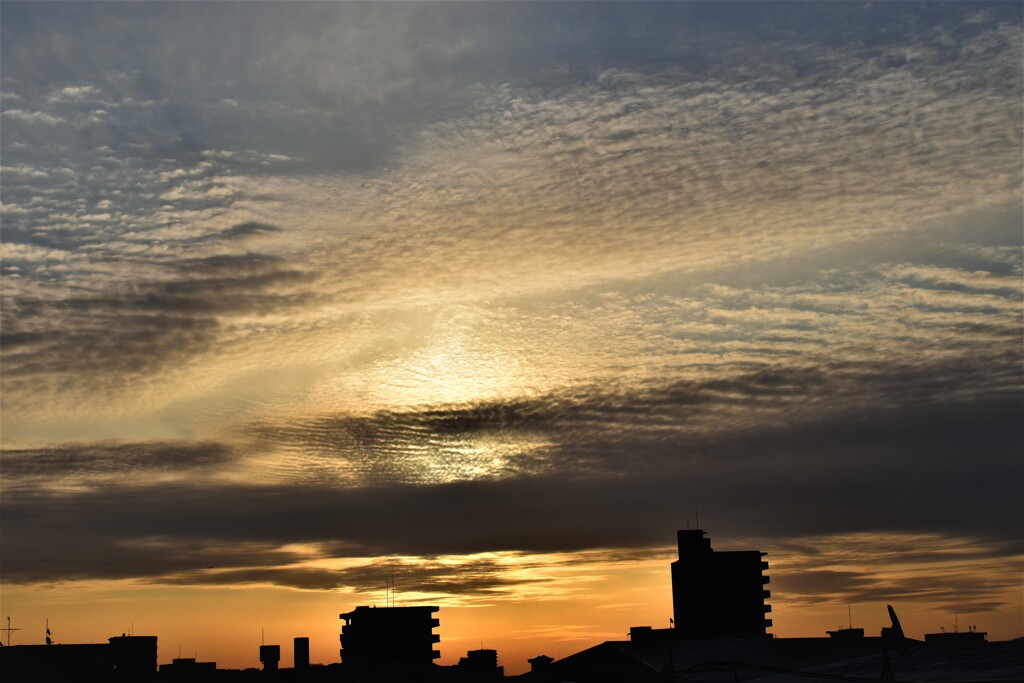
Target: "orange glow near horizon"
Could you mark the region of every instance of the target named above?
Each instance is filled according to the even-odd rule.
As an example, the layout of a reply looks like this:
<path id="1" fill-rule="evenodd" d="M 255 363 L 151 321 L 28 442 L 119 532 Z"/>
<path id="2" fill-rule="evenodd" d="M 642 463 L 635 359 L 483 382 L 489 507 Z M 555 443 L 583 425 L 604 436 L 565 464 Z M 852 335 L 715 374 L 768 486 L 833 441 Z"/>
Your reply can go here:
<path id="1" fill-rule="evenodd" d="M 309 636 L 312 663 L 339 662 L 339 614 L 361 605 L 385 604 L 384 590 L 369 593 L 301 590 L 268 586 L 192 587 L 150 585 L 134 582 L 84 582 L 45 586 L 4 586 L 4 604 L 19 629 L 11 641 L 16 644 L 41 643 L 46 618 L 57 642 L 103 642 L 108 637 L 128 632 L 159 637 L 159 662 L 166 663 L 179 655 L 217 662 L 218 668 L 257 668 L 259 638 L 282 645 L 282 666 L 291 666 L 293 637 Z M 672 614 L 669 564 L 674 558 L 673 549 L 650 549 L 650 557 L 604 561 L 600 552 L 544 555 L 502 555 L 505 576 L 515 583 L 494 594 L 475 594 L 459 597 L 397 592 L 397 605 L 430 604 L 439 606 L 440 665 L 453 665 L 470 649 L 496 649 L 508 675 L 527 671 L 527 659 L 541 654 L 561 658 L 608 640 L 625 640 L 631 626 L 668 627 Z M 948 559 L 927 568 L 901 563 L 894 553 L 881 558 L 892 565 L 884 574 L 869 563 L 832 564 L 819 558 L 779 550 L 768 555 L 773 626 L 768 631 L 776 637 L 825 637 L 825 631 L 847 626 L 848 604 L 842 594 L 792 595 L 777 587 L 813 563 L 818 570 L 863 572 L 898 592 L 901 579 L 918 581 L 931 576 L 937 591 L 943 590 L 941 577 L 985 573 L 985 562 L 955 557 L 963 548 L 950 547 Z M 894 603 L 908 637 L 922 639 L 924 633 L 953 628 L 955 617 L 963 630 L 974 624 L 993 641 L 1020 638 L 1023 607 L 1013 572 L 1008 572 L 988 597 L 1003 602 L 1003 608 L 987 610 L 983 620 L 976 620 L 969 607 L 956 616 L 935 610 L 934 593 L 923 589 L 920 595 L 870 601 L 857 600 L 851 606 L 853 625 L 874 636 L 888 623 L 885 603 Z M 871 553 L 873 539 L 861 535 L 830 540 L 860 553 Z M 941 545 L 939 538 L 909 537 L 894 541 Z M 458 567 L 459 557 L 448 558 Z M 403 558 L 414 565 L 418 558 Z"/>

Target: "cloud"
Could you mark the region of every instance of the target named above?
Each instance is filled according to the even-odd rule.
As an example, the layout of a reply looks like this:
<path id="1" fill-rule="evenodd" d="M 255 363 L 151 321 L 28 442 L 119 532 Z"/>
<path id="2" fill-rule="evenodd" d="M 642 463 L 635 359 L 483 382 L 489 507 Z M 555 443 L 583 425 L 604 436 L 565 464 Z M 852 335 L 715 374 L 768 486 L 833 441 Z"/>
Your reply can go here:
<path id="1" fill-rule="evenodd" d="M 444 562 L 417 557 L 414 561 L 398 559 L 390 560 L 385 559 L 350 567 L 330 569 L 312 566 L 270 567 L 254 567 L 212 572 L 194 572 L 166 578 L 160 577 L 159 582 L 173 585 L 248 584 L 273 584 L 309 590 L 329 590 L 346 589 L 358 592 L 370 592 L 380 589 L 381 577 L 390 577 L 406 594 L 413 593 L 454 596 L 498 595 L 510 588 L 541 581 L 520 576 L 513 576 L 506 564 L 490 559 L 467 559 Z M 517 563 L 517 569 L 521 571 L 523 567 Z"/>
<path id="2" fill-rule="evenodd" d="M 26 176 L 32 178 L 46 178 L 50 175 L 45 171 L 33 168 L 24 164 L 16 166 L 4 166 L 0 167 L 0 171 L 5 174 L 9 174 L 17 176 Z"/>
<path id="3" fill-rule="evenodd" d="M 4 380 L 6 408 L 16 411 L 26 405 L 18 397 L 56 410 L 61 402 L 55 398 L 65 391 L 119 394 L 132 384 L 161 381 L 212 349 L 233 326 L 232 320 L 245 316 L 260 316 L 295 307 L 315 296 L 310 287 L 314 275 L 277 257 L 254 253 L 242 253 L 173 260 L 162 266 L 146 265 L 146 278 L 98 288 L 76 286 L 75 293 L 56 300 L 31 287 L 8 293 L 4 300 Z M 273 228 L 242 225 L 227 229 L 218 239 L 235 239 Z M 125 271 L 138 264 L 118 258 L 111 265 L 125 264 Z"/>
<path id="4" fill-rule="evenodd" d="M 1022 550 L 1018 541 L 971 540 L 945 537 L 941 535 L 869 534 L 852 534 L 832 537 L 801 538 L 799 550 L 783 542 L 772 556 L 772 596 L 786 606 L 798 605 L 855 604 L 918 601 L 937 611 L 981 612 L 1008 607 L 1007 598 L 1019 582 L 1017 574 L 1010 566 L 997 562 L 997 558 L 1017 558 Z M 809 554 L 802 546 L 811 546 L 815 551 Z M 920 572 L 922 565 L 929 568 L 927 572 Z"/>
<path id="5" fill-rule="evenodd" d="M 80 102 L 94 99 L 102 93 L 97 87 L 90 85 L 83 85 L 79 86 L 68 86 L 55 91 L 47 98 L 49 102 L 53 103 L 70 102 Z"/>
<path id="6" fill-rule="evenodd" d="M 40 577 L 45 570 L 57 578 L 66 570 L 38 565 L 37 541 L 58 532 L 93 541 L 93 548 L 157 536 L 186 546 L 195 539 L 213 545 L 253 544 L 270 547 L 296 543 L 321 544 L 337 557 L 458 555 L 487 552 L 569 552 L 598 548 L 657 546 L 697 506 L 718 534 L 770 540 L 856 532 L 878 534 L 917 533 L 988 540 L 989 551 L 999 556 L 1020 552 L 1019 464 L 1005 458 L 1002 447 L 1019 433 L 1015 406 L 953 406 L 943 412 L 866 414 L 859 422 L 847 416 L 800 427 L 772 421 L 731 434 L 691 435 L 676 430 L 670 438 L 656 433 L 610 441 L 575 443 L 572 432 L 548 455 L 555 466 L 541 472 L 489 480 L 415 484 L 383 483 L 354 487 L 311 480 L 262 485 L 207 482 L 123 486 L 112 482 L 100 488 L 52 492 L 14 487 L 4 498 L 6 575 Z M 943 513 L 951 499 L 973 501 L 952 519 Z M 808 588 L 829 574 L 804 576 Z M 77 463 L 87 471 L 94 466 L 88 461 Z"/>
<path id="7" fill-rule="evenodd" d="M 19 109 L 7 109 L 2 112 L 2 116 L 11 120 L 33 124 L 56 125 L 67 122 L 63 118 L 39 111 L 27 111 Z"/>
<path id="8" fill-rule="evenodd" d="M 210 235 L 201 237 L 196 241 L 215 240 L 233 240 L 242 239 L 249 236 L 270 233 L 280 232 L 280 228 L 270 225 L 253 221 L 240 223 Z"/>
<path id="9" fill-rule="evenodd" d="M 69 443 L 34 449 L 5 449 L 3 453 L 4 481 L 7 488 L 41 487 L 76 488 L 95 486 L 102 482 L 111 482 L 137 478 L 141 481 L 164 475 L 197 476 L 203 471 L 224 467 L 236 457 L 225 444 L 188 442 L 94 443 L 79 444 Z"/>

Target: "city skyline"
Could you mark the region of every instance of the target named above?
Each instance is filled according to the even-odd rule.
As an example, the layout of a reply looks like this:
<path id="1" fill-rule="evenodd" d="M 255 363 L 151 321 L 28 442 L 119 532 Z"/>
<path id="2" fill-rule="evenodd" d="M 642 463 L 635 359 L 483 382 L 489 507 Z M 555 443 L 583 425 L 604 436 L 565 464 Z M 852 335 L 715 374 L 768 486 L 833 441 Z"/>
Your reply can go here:
<path id="1" fill-rule="evenodd" d="M 1018 650 L 1022 639 L 989 644 L 986 633 L 967 623 L 961 632 L 955 616 L 954 627 L 927 634 L 906 634 L 893 605 L 885 605 L 890 622 L 876 636 L 866 633 L 863 626 L 853 627 L 852 605 L 847 607 L 848 624 L 814 637 L 780 638 L 766 632 L 772 626 L 767 554 L 759 550 L 726 551 L 714 550 L 705 530 L 678 530 L 678 559 L 671 564 L 672 617 L 667 628 L 631 625 L 626 640 L 612 640 L 555 658 L 544 655 L 529 658 L 530 672 L 546 681 L 566 676 L 608 680 L 609 665 L 617 668 L 625 681 L 631 674 L 651 677 L 652 655 L 682 674 L 720 665 L 723 656 L 749 660 L 728 662 L 733 670 L 766 670 L 812 676 L 819 666 L 840 666 L 845 673 L 889 667 L 886 651 L 901 652 L 900 673 L 934 668 L 936 661 L 974 676 L 981 661 L 1009 676 L 1021 662 Z M 297 676 L 341 676 L 346 680 L 400 680 L 423 676 L 431 680 L 454 676 L 459 680 L 499 680 L 505 675 L 499 651 L 485 648 L 468 650 L 466 656 L 438 668 L 433 662 L 440 659 L 438 606 L 397 606 L 393 581 L 387 580 L 384 605 L 363 605 L 341 615 L 340 659 L 315 673 L 309 669 L 309 636 L 293 637 L 292 659 L 282 664 L 282 644 L 266 642 L 265 628 L 260 628 L 259 669 L 267 673 L 294 668 Z M 126 633 L 108 638 L 109 644 L 66 644 L 53 641 L 47 619 L 45 644 L 0 649 L 1 662 L 20 674 L 68 675 L 85 667 L 96 675 L 125 666 L 144 677 L 156 676 L 159 660 L 158 636 Z M 158 673 L 184 680 L 200 679 L 231 671 L 212 661 L 199 662 L 197 651 L 185 658 L 179 645 L 178 657 L 164 655 Z M 7 646 L 14 630 L 8 617 Z M 837 671 L 820 670 L 828 678 Z M 601 663 L 602 652 L 612 660 Z"/>
<path id="2" fill-rule="evenodd" d="M 882 628 L 891 602 L 909 632 L 931 632 L 960 618 L 1001 640 L 1022 636 L 1022 276 L 1022 8 L 1019 2 L 825 3 L 28 3 L 0 4 L 0 199 L 2 203 L 0 596 L 25 638 L 49 618 L 63 641 L 91 642 L 131 629 L 159 634 L 163 645 L 238 669 L 251 659 L 261 627 L 278 642 L 309 635 L 312 662 L 336 661 L 337 614 L 382 600 L 393 576 L 400 605 L 440 605 L 442 664 L 481 646 L 498 650 L 509 673 L 525 670 L 526 658 L 581 650 L 639 625 L 668 625 L 673 532 L 690 524 L 712 530 L 717 549 L 761 548 L 772 565 L 773 634 L 817 636 L 853 618 L 870 632 Z"/>

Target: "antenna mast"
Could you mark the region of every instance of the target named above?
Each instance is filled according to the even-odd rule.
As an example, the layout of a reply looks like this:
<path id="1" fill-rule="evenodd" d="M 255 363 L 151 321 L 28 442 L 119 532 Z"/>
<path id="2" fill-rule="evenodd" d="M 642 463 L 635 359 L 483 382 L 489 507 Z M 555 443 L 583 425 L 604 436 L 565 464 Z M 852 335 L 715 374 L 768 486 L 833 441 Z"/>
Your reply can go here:
<path id="1" fill-rule="evenodd" d="M 11 632 L 17 630 L 22 630 L 16 627 L 14 628 L 11 627 L 11 618 L 9 615 L 7 618 L 7 627 L 4 629 L 0 629 L 1 630 L 5 630 L 7 633 L 7 646 L 10 647 L 10 642 Z"/>
<path id="2" fill-rule="evenodd" d="M 393 573 L 388 575 L 386 575 L 386 598 L 385 603 L 386 607 L 395 607 L 395 581 Z"/>

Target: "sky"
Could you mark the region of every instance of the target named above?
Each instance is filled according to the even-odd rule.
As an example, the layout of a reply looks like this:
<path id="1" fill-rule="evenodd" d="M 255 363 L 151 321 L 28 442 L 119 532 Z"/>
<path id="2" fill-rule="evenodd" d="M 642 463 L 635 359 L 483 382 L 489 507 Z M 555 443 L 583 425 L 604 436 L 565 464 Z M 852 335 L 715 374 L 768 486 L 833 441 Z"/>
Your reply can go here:
<path id="1" fill-rule="evenodd" d="M 99 642 L 125 631 L 159 636 L 161 664 L 180 654 L 234 668 L 257 666 L 261 632 L 290 658 L 290 638 L 309 635 L 313 662 L 338 662 L 339 613 L 388 600 L 383 587 L 393 576 L 396 605 L 439 605 L 442 664 L 480 647 L 495 648 L 510 674 L 535 655 L 564 656 L 642 625 L 668 626 L 675 530 L 701 525 L 717 549 L 767 551 L 776 636 L 816 636 L 849 622 L 877 633 L 893 603 L 909 636 L 974 624 L 994 641 L 1024 636 L 1022 224 L 1022 5 L 1016 2 L 336 3 L 4 3 L 0 7 L 2 462 L 0 595 L 17 643 L 42 642 L 47 618 L 57 642 Z"/>

